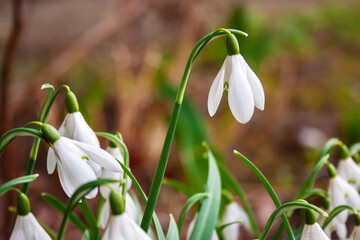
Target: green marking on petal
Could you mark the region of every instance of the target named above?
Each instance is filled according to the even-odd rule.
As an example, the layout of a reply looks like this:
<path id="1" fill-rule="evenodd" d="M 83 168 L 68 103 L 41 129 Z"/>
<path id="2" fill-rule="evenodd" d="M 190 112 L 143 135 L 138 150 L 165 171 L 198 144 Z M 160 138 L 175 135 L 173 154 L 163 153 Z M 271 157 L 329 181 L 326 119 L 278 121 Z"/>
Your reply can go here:
<path id="1" fill-rule="evenodd" d="M 86 156 L 85 156 L 80 157 L 84 160 L 90 161 L 90 159 Z"/>

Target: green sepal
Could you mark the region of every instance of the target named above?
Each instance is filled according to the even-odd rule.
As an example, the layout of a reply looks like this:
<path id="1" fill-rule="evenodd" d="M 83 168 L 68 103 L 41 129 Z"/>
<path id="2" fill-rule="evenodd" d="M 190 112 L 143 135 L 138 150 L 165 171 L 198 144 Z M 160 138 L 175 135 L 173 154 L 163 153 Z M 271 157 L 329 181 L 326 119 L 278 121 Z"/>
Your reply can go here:
<path id="1" fill-rule="evenodd" d="M 337 173 L 336 169 L 334 165 L 330 163 L 327 164 L 328 173 L 330 178 L 335 178 L 337 174 Z"/>
<path id="2" fill-rule="evenodd" d="M 30 203 L 28 197 L 23 193 L 19 193 L 17 197 L 17 214 L 21 216 L 25 216 L 29 214 L 30 210 Z"/>
<path id="3" fill-rule="evenodd" d="M 111 211 L 113 214 L 114 215 L 121 215 L 125 210 L 125 206 L 122 195 L 119 193 L 113 190 L 112 190 L 110 194 L 110 203 Z"/>
<path id="4" fill-rule="evenodd" d="M 52 145 L 53 144 L 61 137 L 57 130 L 52 126 L 48 124 L 44 123 L 41 127 L 41 131 L 43 134 L 48 143 Z"/>
<path id="5" fill-rule="evenodd" d="M 305 221 L 307 225 L 312 225 L 316 223 L 316 215 L 314 210 L 308 209 L 306 210 Z"/>
<path id="6" fill-rule="evenodd" d="M 74 113 L 79 111 L 79 105 L 77 99 L 75 95 L 72 91 L 68 91 L 65 96 L 65 102 L 66 108 L 69 114 L 70 113 Z"/>
<path id="7" fill-rule="evenodd" d="M 237 40 L 234 34 L 229 34 L 226 39 L 226 44 L 227 52 L 229 56 L 236 55 L 238 55 L 240 52 L 239 45 Z"/>

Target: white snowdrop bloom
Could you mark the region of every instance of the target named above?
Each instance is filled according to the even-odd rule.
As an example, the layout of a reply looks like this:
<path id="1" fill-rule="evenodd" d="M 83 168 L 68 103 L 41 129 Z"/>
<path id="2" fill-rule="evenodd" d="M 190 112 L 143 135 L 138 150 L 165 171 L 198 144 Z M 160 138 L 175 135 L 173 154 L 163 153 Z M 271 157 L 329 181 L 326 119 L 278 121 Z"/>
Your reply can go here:
<path id="1" fill-rule="evenodd" d="M 348 205 L 357 209 L 360 209 L 360 197 L 358 192 L 346 181 L 341 177 L 339 175 L 335 175 L 337 176 L 331 178 L 329 182 L 328 195 L 329 193 L 330 210 L 331 210 L 338 206 L 343 205 Z M 347 211 L 342 212 L 336 216 L 337 221 L 344 223 L 346 222 L 348 214 Z"/>
<path id="2" fill-rule="evenodd" d="M 190 239 L 191 235 L 192 232 L 197 218 L 198 216 L 198 214 L 196 214 L 192 221 L 190 223 L 187 231 L 186 238 L 188 240 Z M 214 230 L 212 235 L 211 240 L 217 240 L 219 239 L 217 234 L 215 230 Z"/>
<path id="3" fill-rule="evenodd" d="M 345 239 L 347 234 L 347 230 L 346 223 L 344 223 L 340 222 L 336 217 L 332 219 L 332 220 L 329 224 L 324 231 L 328 237 L 331 237 L 331 233 L 334 231 L 336 231 L 337 236 L 341 239 Z"/>
<path id="4" fill-rule="evenodd" d="M 130 194 L 127 193 L 126 195 L 125 208 L 125 212 L 129 217 L 135 221 L 137 217 L 137 209 L 134 201 L 130 195 Z M 105 228 L 108 222 L 110 215 L 110 202 L 108 198 L 107 198 L 104 203 L 103 208 L 101 214 L 101 224 L 102 228 Z"/>
<path id="5" fill-rule="evenodd" d="M 360 226 L 355 226 L 350 237 L 350 240 L 359 240 L 360 238 Z"/>
<path id="6" fill-rule="evenodd" d="M 357 189 L 359 189 L 360 185 L 360 168 L 354 161 L 351 157 L 348 157 L 348 158 L 344 160 L 340 160 L 340 161 L 337 168 L 337 172 L 344 180 L 348 181 L 348 183 Z"/>
<path id="7" fill-rule="evenodd" d="M 246 213 L 241 207 L 240 205 L 235 202 L 229 203 L 226 207 L 222 221 L 222 224 L 226 224 L 237 221 L 242 221 L 242 223 L 237 224 L 232 224 L 228 226 L 224 229 L 222 233 L 226 240 L 235 240 L 239 239 L 240 232 L 238 227 L 242 224 L 243 224 L 246 230 L 250 233 L 252 232 L 250 224 L 250 222 Z"/>
<path id="8" fill-rule="evenodd" d="M 305 224 L 302 234 L 301 239 L 299 240 L 330 240 L 330 239 L 323 231 L 318 223 L 315 223 L 311 225 Z"/>
<path id="9" fill-rule="evenodd" d="M 87 163 L 88 160 L 91 160 L 103 167 L 115 171 L 121 172 L 122 169 L 116 160 L 109 153 L 102 149 L 91 145 L 72 140 L 68 138 L 60 136 L 53 127 L 45 123 L 42 129 L 43 133 L 50 143 L 52 143 L 53 154 L 48 154 L 47 163 L 48 173 L 52 174 L 57 164 L 58 168 L 58 172 L 61 185 L 68 196 L 71 197 L 75 190 L 80 186 L 88 182 L 96 180 L 97 178 L 94 171 Z M 85 197 L 90 198 L 96 197 L 97 192 L 97 187 Z"/>
<path id="10" fill-rule="evenodd" d="M 228 49 L 228 54 L 219 72 L 212 83 L 208 97 L 208 112 L 212 117 L 216 112 L 220 103 L 224 90 L 228 90 L 228 99 L 230 110 L 237 121 L 244 124 L 250 120 L 254 111 L 254 106 L 260 110 L 264 110 L 265 100 L 264 91 L 261 82 L 248 65 L 242 55 L 239 53 L 237 39 L 233 36 L 229 36 L 227 40 L 232 39 L 234 48 L 237 47 L 237 49 L 229 50 L 229 46 L 227 43 Z"/>
<path id="11" fill-rule="evenodd" d="M 101 240 L 151 240 L 150 236 L 141 228 L 140 228 L 132 218 L 127 215 L 127 213 L 124 213 L 120 215 L 112 215 L 110 218 L 109 223 Z"/>
<path id="12" fill-rule="evenodd" d="M 124 173 L 123 170 L 120 172 L 113 171 L 108 169 L 103 169 L 100 178 L 106 178 L 118 180 L 122 179 Z M 122 163 L 124 163 L 124 160 L 122 151 L 118 148 L 108 147 L 106 151 L 111 154 L 111 155 Z M 107 198 L 110 192 L 110 191 L 109 187 L 108 187 L 104 185 L 100 186 L 100 191 L 103 197 Z M 131 179 L 127 176 L 127 182 L 126 186 L 128 191 L 130 188 L 132 183 Z M 115 189 L 119 188 L 119 183 L 111 183 L 114 187 Z"/>
<path id="13" fill-rule="evenodd" d="M 18 215 L 15 223 L 13 231 L 10 237 L 10 240 L 51 240 L 51 238 L 41 226 L 32 213 L 28 213 L 26 216 Z"/>

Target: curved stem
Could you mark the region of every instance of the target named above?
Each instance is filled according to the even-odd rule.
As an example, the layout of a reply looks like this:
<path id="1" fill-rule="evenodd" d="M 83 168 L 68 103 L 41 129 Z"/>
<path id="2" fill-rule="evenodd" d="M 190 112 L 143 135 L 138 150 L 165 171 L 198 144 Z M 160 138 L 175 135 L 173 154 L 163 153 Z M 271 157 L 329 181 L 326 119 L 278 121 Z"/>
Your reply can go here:
<path id="1" fill-rule="evenodd" d="M 175 101 L 175 105 L 171 117 L 168 129 L 161 154 L 158 163 L 152 183 L 147 204 L 146 205 L 144 213 L 141 224 L 141 226 L 146 233 L 148 231 L 155 207 L 160 190 L 161 186 L 164 176 L 169 155 L 177 124 L 180 113 L 181 107 L 185 92 L 186 87 L 193 63 L 200 52 L 211 39 L 217 36 L 228 34 L 224 29 L 219 29 L 206 35 L 197 42 L 190 55 L 188 59 L 179 89 Z M 247 34 L 243 32 L 236 30 L 228 30 L 229 32 L 242 35 L 247 36 Z"/>

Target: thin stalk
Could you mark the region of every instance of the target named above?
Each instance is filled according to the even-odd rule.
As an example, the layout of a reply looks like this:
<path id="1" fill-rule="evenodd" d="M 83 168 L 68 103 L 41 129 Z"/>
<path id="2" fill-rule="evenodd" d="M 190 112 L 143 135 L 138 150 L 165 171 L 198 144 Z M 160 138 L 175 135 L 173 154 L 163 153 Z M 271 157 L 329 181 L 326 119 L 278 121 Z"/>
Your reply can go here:
<path id="1" fill-rule="evenodd" d="M 175 101 L 175 106 L 174 106 L 168 129 L 161 154 L 158 163 L 152 183 L 147 204 L 146 205 L 144 213 L 141 224 L 141 226 L 146 233 L 149 228 L 151 220 L 157 201 L 161 186 L 164 176 L 169 156 L 170 150 L 174 136 L 178 120 L 180 113 L 181 107 L 185 92 L 186 87 L 193 63 L 200 52 L 204 47 L 213 37 L 230 33 L 239 34 L 246 36 L 248 35 L 243 32 L 236 30 L 231 30 L 219 29 L 215 31 L 208 34 L 198 41 L 191 53 L 189 57 Z"/>

